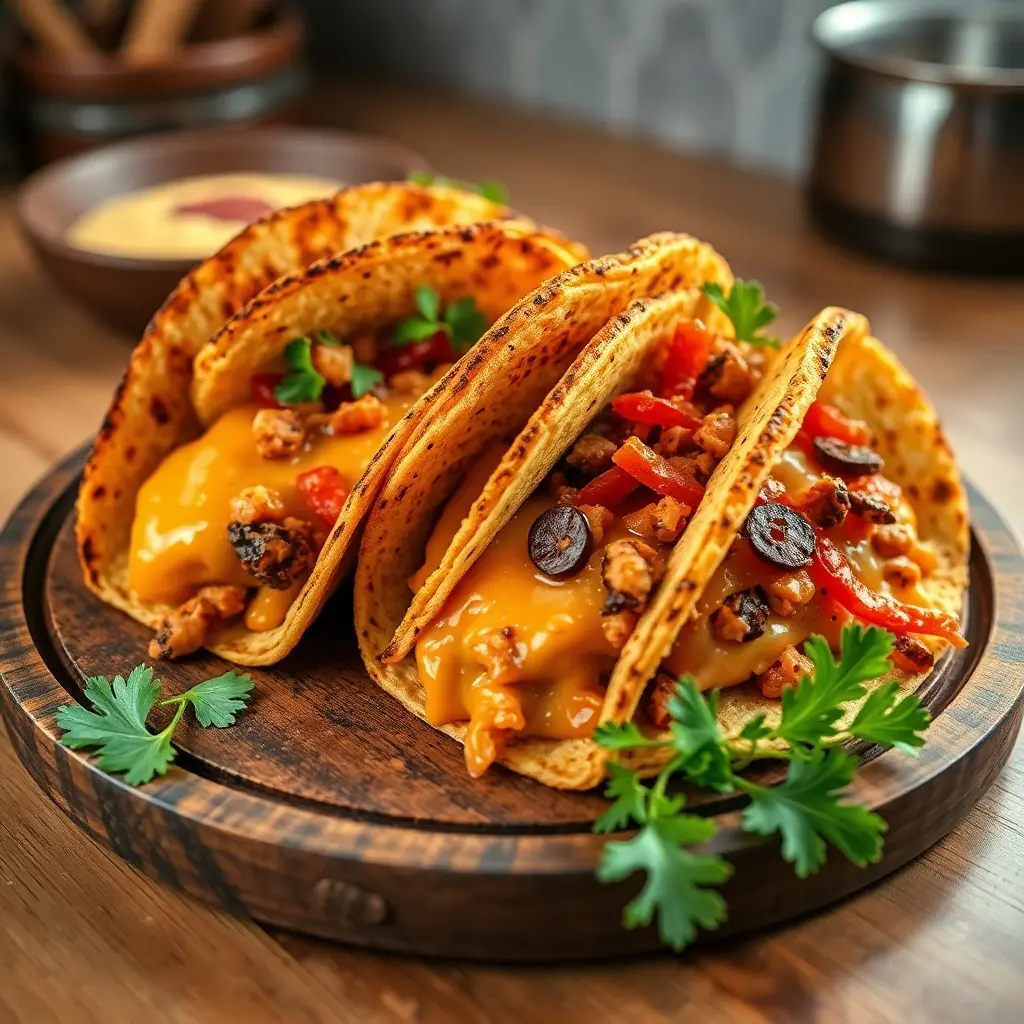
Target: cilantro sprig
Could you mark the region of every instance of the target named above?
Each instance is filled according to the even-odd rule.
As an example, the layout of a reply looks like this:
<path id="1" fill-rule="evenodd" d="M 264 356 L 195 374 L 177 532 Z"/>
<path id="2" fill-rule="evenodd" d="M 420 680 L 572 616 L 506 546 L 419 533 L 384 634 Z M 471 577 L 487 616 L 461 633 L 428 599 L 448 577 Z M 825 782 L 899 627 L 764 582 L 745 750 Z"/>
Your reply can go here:
<path id="1" fill-rule="evenodd" d="M 287 372 L 275 387 L 274 396 L 283 405 L 298 405 L 319 400 L 326 385 L 326 378 L 317 371 L 313 358 L 313 345 L 317 343 L 337 348 L 342 344 L 326 330 L 320 330 L 315 333 L 315 340 L 307 336 L 300 336 L 289 342 L 284 353 Z M 350 384 L 354 398 L 359 398 L 373 389 L 383 381 L 383 373 L 376 368 L 353 361 Z"/>
<path id="2" fill-rule="evenodd" d="M 395 328 L 393 344 L 399 347 L 428 339 L 439 333 L 447 334 L 455 351 L 460 354 L 466 351 L 480 338 L 487 326 L 486 318 L 473 297 L 465 297 L 451 302 L 442 310 L 441 297 L 435 289 L 427 285 L 421 285 L 415 292 L 416 313 L 400 321 Z"/>
<path id="3" fill-rule="evenodd" d="M 188 707 L 192 707 L 200 726 L 223 728 L 234 724 L 237 714 L 245 708 L 254 684 L 249 676 L 230 671 L 200 683 L 185 692 L 158 701 L 161 684 L 150 667 L 140 664 L 131 671 L 127 679 L 118 674 L 111 683 L 104 675 L 87 679 L 84 695 L 93 710 L 79 705 L 58 707 L 55 722 L 65 732 L 60 741 L 72 749 L 90 748 L 96 750 L 98 767 L 106 771 L 124 773 L 126 782 L 134 786 L 148 782 L 156 775 L 164 775 L 176 756 L 172 738 Z M 147 717 L 156 705 L 176 708 L 171 721 L 162 731 L 153 734 L 146 726 Z"/>
<path id="4" fill-rule="evenodd" d="M 671 719 L 666 738 L 648 738 L 635 723 L 601 725 L 595 732 L 596 743 L 613 752 L 641 748 L 664 748 L 669 758 L 651 786 L 644 784 L 634 770 L 612 761 L 605 795 L 613 802 L 593 826 L 599 834 L 635 826 L 640 830 L 630 839 L 608 841 L 597 872 L 600 881 L 619 881 L 641 870 L 647 877 L 640 894 L 624 908 L 623 923 L 630 928 L 648 924 L 657 916 L 660 937 L 677 952 L 694 940 L 698 928 L 713 930 L 725 919 L 727 909 L 721 894 L 710 887 L 722 884 L 732 873 L 731 865 L 719 856 L 690 849 L 713 838 L 717 828 L 711 820 L 687 813 L 683 794 L 667 795 L 672 778 L 723 793 L 740 793 L 750 799 L 740 818 L 742 829 L 756 834 L 780 836 L 782 855 L 801 879 L 820 870 L 830 843 L 859 868 L 879 860 L 886 824 L 876 813 L 847 801 L 858 760 L 842 747 L 854 738 L 918 755 L 930 716 L 916 695 L 900 697 L 898 684 L 890 681 L 873 690 L 846 727 L 839 727 L 849 704 L 867 696 L 865 684 L 888 672 L 894 637 L 884 629 L 849 624 L 842 630 L 839 660 L 819 635 L 804 643 L 815 670 L 783 693 L 779 723 L 770 727 L 761 713 L 750 716 L 735 738 L 726 738 L 717 720 L 718 691 L 702 694 L 691 676 L 680 679 L 667 707 Z M 740 774 L 755 759 L 769 757 L 789 762 L 785 780 L 770 787 L 749 781 Z"/>
<path id="5" fill-rule="evenodd" d="M 429 172 L 411 172 L 408 177 L 409 182 L 421 185 L 454 188 L 474 192 L 499 205 L 507 205 L 509 201 L 509 195 L 506 187 L 503 183 L 496 181 L 487 181 L 479 183 L 474 183 Z"/>
<path id="6" fill-rule="evenodd" d="M 765 300 L 763 285 L 757 281 L 747 281 L 736 279 L 728 296 L 718 282 L 708 282 L 703 285 L 703 292 L 732 322 L 737 340 L 776 348 L 781 345 L 781 339 L 760 333 L 761 329 L 774 321 L 778 314 L 778 306 Z"/>

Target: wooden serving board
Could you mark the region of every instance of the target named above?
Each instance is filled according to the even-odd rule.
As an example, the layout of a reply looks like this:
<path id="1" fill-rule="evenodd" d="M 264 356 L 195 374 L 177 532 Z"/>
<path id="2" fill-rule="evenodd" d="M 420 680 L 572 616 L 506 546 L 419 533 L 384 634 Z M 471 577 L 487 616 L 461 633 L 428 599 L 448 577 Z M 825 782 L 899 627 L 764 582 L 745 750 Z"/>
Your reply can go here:
<path id="1" fill-rule="evenodd" d="M 620 910 L 641 884 L 638 877 L 613 887 L 598 884 L 593 873 L 605 840 L 589 831 L 605 803 L 599 795 L 556 792 L 498 768 L 477 782 L 466 776 L 461 748 L 408 714 L 368 679 L 356 653 L 349 594 L 339 593 L 293 655 L 269 670 L 251 670 L 256 683 L 251 707 L 230 730 L 181 728 L 178 760 L 167 776 L 139 789 L 99 771 L 88 756 L 61 747 L 53 716 L 58 706 L 78 700 L 87 675 L 125 673 L 144 658 L 150 632 L 88 594 L 80 580 L 73 541 L 73 504 L 83 452 L 59 466 L 24 499 L 0 537 L 0 583 L 3 587 L 0 707 L 15 750 L 35 781 L 74 823 L 142 871 L 193 895 L 269 924 L 382 949 L 506 960 L 549 960 L 643 952 L 659 948 L 655 930 L 625 931 Z M 832 851 L 821 873 L 801 882 L 779 856 L 776 841 L 739 833 L 737 802 L 704 795 L 700 808 L 721 826 L 711 847 L 734 862 L 736 874 L 724 888 L 730 919 L 712 938 L 735 934 L 814 910 L 892 872 L 942 837 L 978 799 L 1005 762 L 1020 726 L 1024 678 L 1024 561 L 1011 533 L 984 499 L 972 492 L 974 540 L 965 616 L 970 648 L 945 657 L 920 691 L 936 719 L 921 759 L 866 749 L 854 796 L 883 815 L 889 825 L 883 860 L 864 871 Z M 165 692 L 177 692 L 230 666 L 205 656 L 159 667 Z"/>

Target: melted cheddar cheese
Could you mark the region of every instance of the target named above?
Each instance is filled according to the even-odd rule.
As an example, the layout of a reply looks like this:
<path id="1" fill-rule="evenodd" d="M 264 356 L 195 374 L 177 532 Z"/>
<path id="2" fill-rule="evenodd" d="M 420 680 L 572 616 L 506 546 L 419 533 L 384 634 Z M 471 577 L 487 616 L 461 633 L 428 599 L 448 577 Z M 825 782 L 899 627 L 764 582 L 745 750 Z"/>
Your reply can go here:
<path id="1" fill-rule="evenodd" d="M 136 597 L 143 602 L 181 604 L 206 584 L 234 584 L 256 588 L 258 582 L 243 566 L 227 537 L 231 500 L 245 488 L 261 484 L 279 493 L 287 513 L 309 521 L 311 514 L 296 483 L 299 474 L 325 464 L 337 468 L 349 490 L 355 484 L 392 427 L 416 400 L 411 395 L 395 395 L 384 399 L 388 417 L 380 427 L 360 433 L 336 436 L 312 431 L 299 452 L 287 458 L 270 460 L 260 457 L 253 438 L 252 423 L 257 406 L 245 405 L 230 409 L 200 437 L 173 450 L 139 490 L 131 535 L 129 557 L 129 584 Z M 299 588 L 276 592 L 261 588 L 246 615 L 246 624 L 253 630 L 265 630 L 279 625 Z"/>

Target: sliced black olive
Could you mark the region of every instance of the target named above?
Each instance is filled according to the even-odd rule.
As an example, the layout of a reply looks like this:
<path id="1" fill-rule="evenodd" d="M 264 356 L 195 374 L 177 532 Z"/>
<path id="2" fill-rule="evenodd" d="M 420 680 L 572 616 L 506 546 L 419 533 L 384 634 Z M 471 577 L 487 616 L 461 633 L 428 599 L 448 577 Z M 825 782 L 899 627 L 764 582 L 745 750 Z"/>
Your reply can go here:
<path id="1" fill-rule="evenodd" d="M 587 517 L 573 505 L 557 505 L 540 514 L 531 525 L 528 537 L 528 549 L 531 562 L 543 573 L 552 578 L 558 579 L 575 575 L 587 564 L 592 548 L 592 535 Z"/>
<path id="2" fill-rule="evenodd" d="M 815 546 L 815 535 L 813 527 L 802 515 L 784 505 L 770 503 L 754 507 L 746 521 L 746 533 L 756 553 L 767 562 L 780 568 L 793 569 L 807 566 L 811 561 Z"/>
<path id="3" fill-rule="evenodd" d="M 861 491 L 849 491 L 850 509 L 853 513 L 862 516 L 867 522 L 882 524 L 893 524 L 897 522 L 897 518 L 895 514 L 885 501 L 876 495 Z"/>
<path id="4" fill-rule="evenodd" d="M 833 437 L 816 437 L 813 443 L 817 459 L 825 469 L 838 474 L 852 476 L 869 475 L 880 472 L 884 464 L 882 458 L 871 448 L 853 445 Z"/>

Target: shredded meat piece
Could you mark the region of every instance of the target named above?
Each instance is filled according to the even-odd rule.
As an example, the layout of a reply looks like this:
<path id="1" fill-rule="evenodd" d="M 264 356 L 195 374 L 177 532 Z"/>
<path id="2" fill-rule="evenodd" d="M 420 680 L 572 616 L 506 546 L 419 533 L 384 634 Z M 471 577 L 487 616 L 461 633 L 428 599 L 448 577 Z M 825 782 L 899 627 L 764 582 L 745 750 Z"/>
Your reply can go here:
<path id="1" fill-rule="evenodd" d="M 792 499 L 794 507 L 800 512 L 813 524 L 823 528 L 838 526 L 843 523 L 850 509 L 850 496 L 845 482 L 838 478 L 824 475 L 812 485 L 794 495 Z"/>
<path id="2" fill-rule="evenodd" d="M 353 360 L 353 349 L 347 345 L 335 346 L 321 343 L 313 346 L 312 353 L 312 361 L 315 368 L 332 386 L 340 387 L 348 383 L 351 379 Z"/>
<path id="3" fill-rule="evenodd" d="M 587 476 L 596 476 L 612 466 L 612 458 L 618 447 L 613 440 L 598 434 L 585 434 L 577 440 L 570 452 L 566 457 L 566 462 Z"/>
<path id="4" fill-rule="evenodd" d="M 914 544 L 914 539 L 909 529 L 901 524 L 879 525 L 873 532 L 871 538 L 872 545 L 877 552 L 884 557 L 889 558 L 905 555 L 910 551 Z"/>
<path id="5" fill-rule="evenodd" d="M 794 646 L 788 646 L 776 660 L 770 665 L 768 669 L 756 677 L 762 696 L 771 699 L 779 699 L 785 687 L 794 687 L 804 675 L 812 674 L 813 666 L 809 658 L 802 654 Z"/>
<path id="6" fill-rule="evenodd" d="M 342 403 L 330 418 L 331 429 L 335 435 L 351 434 L 374 429 L 382 425 L 386 418 L 386 408 L 379 398 L 372 394 L 366 394 L 357 400 Z"/>
<path id="7" fill-rule="evenodd" d="M 668 709 L 668 702 L 675 693 L 677 682 L 672 676 L 664 672 L 658 672 L 654 682 L 648 693 L 646 701 L 646 711 L 653 725 L 660 729 L 667 728 L 671 723 L 672 719 Z"/>
<path id="8" fill-rule="evenodd" d="M 714 456 L 707 452 L 702 452 L 694 461 L 696 473 L 694 474 L 696 479 L 702 482 L 706 482 L 714 470 L 716 464 L 716 460 Z"/>
<path id="9" fill-rule="evenodd" d="M 706 415 L 694 435 L 694 439 L 698 445 L 717 460 L 722 458 L 728 451 L 736 437 L 737 426 L 733 408 L 729 406 L 724 406 Z"/>
<path id="10" fill-rule="evenodd" d="M 245 605 L 246 591 L 244 587 L 231 585 L 216 585 L 201 588 L 195 596 L 164 617 L 157 628 L 157 632 L 149 644 L 148 653 L 153 659 L 177 659 L 198 650 L 205 643 L 209 628 L 218 621 L 231 618 L 241 613 Z"/>
<path id="11" fill-rule="evenodd" d="M 815 594 L 815 587 L 806 571 L 801 570 L 781 576 L 764 586 L 772 612 L 783 617 L 792 616 L 800 608 L 807 604 Z"/>
<path id="12" fill-rule="evenodd" d="M 474 647 L 493 682 L 504 684 L 515 682 L 518 677 L 518 672 L 521 662 L 513 628 L 506 626 L 499 631 L 487 633 L 483 642 Z"/>
<path id="13" fill-rule="evenodd" d="M 593 544 L 595 548 L 601 545 L 606 531 L 614 521 L 614 514 L 608 509 L 599 505 L 580 505 L 579 509 L 587 518 L 591 532 Z"/>
<path id="14" fill-rule="evenodd" d="M 256 485 L 244 489 L 230 501 L 231 520 L 246 524 L 265 522 L 280 522 L 284 515 L 284 504 L 279 493 L 262 485 Z"/>
<path id="15" fill-rule="evenodd" d="M 769 613 L 769 605 L 767 595 L 762 587 L 758 585 L 730 595 L 721 606 L 712 613 L 710 620 L 711 630 L 716 639 L 729 642 L 746 642 L 762 636 Z"/>
<path id="16" fill-rule="evenodd" d="M 908 588 L 916 585 L 921 580 L 922 574 L 920 566 L 910 558 L 904 555 L 900 555 L 886 561 L 883 566 L 883 578 L 892 586 L 898 588 Z"/>
<path id="17" fill-rule="evenodd" d="M 264 408 L 257 411 L 253 419 L 252 430 L 258 454 L 265 459 L 277 459 L 289 456 L 300 448 L 304 439 L 303 419 L 294 410 L 284 409 Z"/>
<path id="18" fill-rule="evenodd" d="M 676 456 L 685 451 L 693 450 L 696 446 L 693 429 L 680 426 L 676 426 L 663 429 L 657 444 L 657 450 L 666 458 Z"/>
<path id="19" fill-rule="evenodd" d="M 714 398 L 737 407 L 752 393 L 755 383 L 755 377 L 743 355 L 735 344 L 724 339 L 718 343 L 718 351 L 711 357 L 699 379 L 698 386 L 705 388 Z"/>
<path id="20" fill-rule="evenodd" d="M 305 574 L 312 566 L 316 558 L 315 542 L 310 525 L 305 521 L 289 516 L 279 523 L 267 521 L 251 522 L 233 521 L 228 523 L 228 537 L 242 563 L 262 584 L 275 589 L 286 589 Z"/>
<path id="21" fill-rule="evenodd" d="M 354 355 L 355 361 L 363 365 L 371 365 L 376 361 L 378 347 L 376 339 L 372 334 L 357 336 L 352 342 L 351 347 Z"/>
<path id="22" fill-rule="evenodd" d="M 909 673 L 926 672 L 934 666 L 934 656 L 930 650 L 919 641 L 907 635 L 896 635 L 892 657 L 895 667 Z"/>
<path id="23" fill-rule="evenodd" d="M 898 521 L 895 514 L 882 498 L 864 491 L 849 491 L 850 510 L 856 514 L 863 517 L 868 522 L 880 524 L 894 524 Z"/>
<path id="24" fill-rule="evenodd" d="M 418 396 L 424 394 L 432 385 L 431 376 L 419 370 L 408 370 L 396 373 L 388 381 L 389 388 L 395 393 Z"/>
<path id="25" fill-rule="evenodd" d="M 687 520 L 692 510 L 689 506 L 670 496 L 666 496 L 630 514 L 625 518 L 629 529 L 647 541 L 653 541 L 665 544 L 672 543 L 679 537 L 685 528 Z"/>
<path id="26" fill-rule="evenodd" d="M 605 549 L 602 565 L 602 579 L 605 587 L 609 592 L 602 609 L 602 615 L 612 615 L 625 610 L 642 611 L 660 573 L 651 564 L 660 564 L 660 555 L 642 540 L 631 538 L 612 541 Z"/>
<path id="27" fill-rule="evenodd" d="M 625 644 L 634 630 L 637 620 L 637 614 L 632 611 L 622 611 L 602 618 L 601 627 L 604 636 L 615 650 L 621 649 Z"/>

